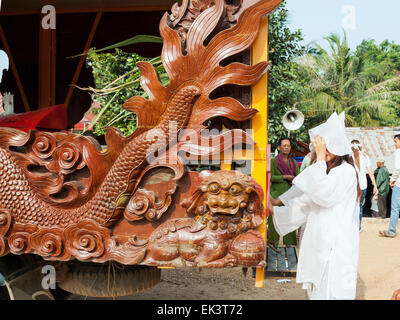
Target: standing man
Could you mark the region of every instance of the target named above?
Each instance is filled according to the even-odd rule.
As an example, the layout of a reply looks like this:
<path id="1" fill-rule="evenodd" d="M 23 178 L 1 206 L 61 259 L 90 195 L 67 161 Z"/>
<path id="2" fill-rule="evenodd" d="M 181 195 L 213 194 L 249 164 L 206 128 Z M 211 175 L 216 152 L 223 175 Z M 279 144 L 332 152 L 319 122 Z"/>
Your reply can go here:
<path id="1" fill-rule="evenodd" d="M 285 137 L 280 139 L 278 147 L 279 154 L 271 160 L 271 181 L 270 194 L 275 199 L 292 187 L 292 181 L 300 172 L 297 162 L 289 155 L 291 151 L 291 143 L 289 138 Z M 268 242 L 271 244 L 277 245 L 279 241 L 280 237 L 276 231 L 271 217 L 268 218 Z M 297 240 L 296 231 L 294 231 L 283 237 L 283 241 L 285 245 L 297 245 Z"/>
<path id="2" fill-rule="evenodd" d="M 360 224 L 359 228 L 361 231 L 361 224 L 363 213 L 363 207 L 367 190 L 367 179 L 366 174 L 368 173 L 369 176 L 373 185 L 373 194 L 378 196 L 378 190 L 373 172 L 371 167 L 371 163 L 369 157 L 362 152 L 362 147 L 359 140 L 351 140 L 351 148 L 353 152 L 353 160 L 356 165 L 356 170 L 357 170 L 360 188 L 362 192 L 359 205 L 360 207 L 360 212 L 359 216 Z"/>
<path id="3" fill-rule="evenodd" d="M 400 134 L 396 134 L 394 138 L 394 142 L 396 150 L 395 151 L 395 167 L 394 171 L 390 180 L 390 185 L 392 188 L 391 211 L 390 216 L 390 222 L 389 226 L 388 231 L 384 230 L 385 231 L 379 231 L 380 236 L 392 238 L 396 235 L 396 231 L 399 217 L 400 205 L 400 178 L 399 180 L 400 172 Z"/>
<path id="4" fill-rule="evenodd" d="M 389 176 L 389 172 L 384 163 L 386 161 L 382 158 L 380 158 L 377 162 L 377 169 L 373 172 L 376 177 L 376 182 L 378 189 L 378 207 L 379 215 L 382 219 L 386 217 L 387 205 L 387 196 L 388 194 L 390 189 L 389 184 L 390 179 Z"/>

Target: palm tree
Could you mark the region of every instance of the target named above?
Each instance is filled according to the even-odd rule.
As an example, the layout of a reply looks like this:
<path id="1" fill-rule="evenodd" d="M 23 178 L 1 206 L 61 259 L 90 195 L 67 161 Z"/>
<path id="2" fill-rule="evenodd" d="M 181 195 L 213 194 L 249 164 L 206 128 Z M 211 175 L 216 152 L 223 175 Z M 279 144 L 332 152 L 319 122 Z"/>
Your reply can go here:
<path id="1" fill-rule="evenodd" d="M 365 67 L 362 62 L 362 57 L 353 54 L 347 43 L 346 32 L 342 40 L 338 34 L 331 34 L 324 39 L 328 41 L 328 51 L 319 45 L 314 43 L 312 52 L 300 58 L 297 62 L 300 66 L 300 73 L 306 80 L 307 85 L 303 97 L 297 103 L 297 107 L 306 113 L 308 117 L 312 118 L 311 124 L 317 124 L 327 119 L 332 112 L 346 112 L 346 125 L 353 126 L 376 126 L 391 110 L 392 98 L 400 95 L 400 75 L 395 76 L 388 80 L 376 83 L 376 71 L 371 66 Z"/>

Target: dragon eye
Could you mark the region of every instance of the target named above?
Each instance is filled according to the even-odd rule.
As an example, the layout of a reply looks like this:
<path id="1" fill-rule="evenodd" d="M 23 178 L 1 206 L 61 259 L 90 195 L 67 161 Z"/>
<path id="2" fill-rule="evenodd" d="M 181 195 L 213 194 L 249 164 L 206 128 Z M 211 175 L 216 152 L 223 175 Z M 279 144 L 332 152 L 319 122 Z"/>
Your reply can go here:
<path id="1" fill-rule="evenodd" d="M 243 190 L 243 189 L 240 185 L 236 184 L 234 184 L 230 187 L 230 191 L 229 192 L 234 195 L 236 195 L 242 192 Z"/>
<path id="2" fill-rule="evenodd" d="M 213 193 L 215 193 L 219 192 L 220 188 L 220 187 L 218 183 L 213 183 L 209 185 L 209 191 Z"/>

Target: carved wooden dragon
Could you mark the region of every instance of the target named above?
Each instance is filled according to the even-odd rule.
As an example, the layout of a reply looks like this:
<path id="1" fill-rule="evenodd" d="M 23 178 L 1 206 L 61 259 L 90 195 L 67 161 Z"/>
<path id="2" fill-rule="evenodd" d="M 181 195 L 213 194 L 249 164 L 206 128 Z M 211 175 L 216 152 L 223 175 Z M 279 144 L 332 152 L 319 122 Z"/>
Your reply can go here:
<path id="1" fill-rule="evenodd" d="M 225 148 L 248 139 L 243 130 L 224 131 L 223 136 L 231 136 L 230 143 L 213 143 L 214 148 L 194 148 L 193 140 L 187 141 L 187 137 L 182 129 L 189 128 L 199 133 L 205 128 L 204 122 L 216 116 L 223 116 L 236 121 L 249 120 L 257 111 L 247 107 L 231 97 L 224 97 L 211 100 L 210 95 L 215 89 L 228 84 L 251 87 L 266 73 L 268 63 L 264 62 L 251 66 L 235 62 L 222 66 L 225 61 L 249 48 L 256 38 L 261 18 L 269 13 L 279 4 L 281 0 L 264 0 L 242 9 L 236 25 L 213 35 L 228 14 L 229 22 L 234 22 L 233 16 L 242 5 L 242 0 L 235 9 L 223 0 L 208 1 L 206 6 L 195 15 L 191 14 L 193 20 L 183 40 L 175 29 L 182 25 L 181 19 L 202 2 L 185 0 L 181 6 L 174 5 L 176 16 L 165 14 L 160 22 L 160 32 L 163 39 L 162 61 L 170 79 L 169 87 L 162 86 L 153 67 L 148 62 L 141 62 L 137 65 L 141 72 L 141 84 L 150 98 L 134 97 L 126 101 L 123 107 L 137 115 L 138 128 L 130 137 L 123 137 L 115 128 L 109 128 L 106 137 L 109 150 L 103 153 L 97 143 L 86 137 L 72 134 L 36 132 L 32 130 L 29 134 L 13 129 L 0 127 L 0 256 L 10 251 L 15 254 L 28 253 L 37 253 L 48 259 L 65 261 L 74 258 L 97 261 L 115 260 L 131 264 L 140 262 L 146 253 L 146 241 L 139 241 L 133 236 L 123 244 L 112 235 L 112 229 L 123 217 L 124 211 L 146 173 L 156 166 L 166 166 L 174 169 L 176 181 L 184 175 L 184 168 L 177 155 L 180 150 L 202 155 L 220 152 Z M 200 145 L 209 145 L 209 140 L 218 141 L 221 137 L 206 138 L 199 135 Z M 171 124 L 180 138 L 176 143 L 171 132 Z M 148 159 L 157 154 L 153 162 Z M 167 159 L 167 154 L 174 159 Z"/>

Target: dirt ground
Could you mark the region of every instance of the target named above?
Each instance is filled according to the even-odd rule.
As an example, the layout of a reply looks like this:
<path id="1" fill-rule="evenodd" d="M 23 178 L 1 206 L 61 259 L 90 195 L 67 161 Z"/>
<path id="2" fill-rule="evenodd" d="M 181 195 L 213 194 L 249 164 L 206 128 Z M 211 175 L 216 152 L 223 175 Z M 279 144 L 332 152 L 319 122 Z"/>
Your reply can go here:
<path id="1" fill-rule="evenodd" d="M 250 268 L 245 277 L 242 272 L 242 268 L 228 268 L 226 269 L 178 269 L 163 269 L 160 283 L 153 288 L 133 296 L 121 297 L 115 299 L 134 300 L 245 300 L 303 300 L 307 298 L 305 292 L 301 289 L 301 285 L 296 283 L 294 277 L 265 277 L 263 288 L 256 288 Z M 400 235 L 394 238 L 383 238 L 378 236 L 378 231 L 387 229 L 390 219 L 363 218 L 360 236 L 360 250 L 359 269 L 357 289 L 357 300 L 386 300 L 390 299 L 394 291 L 400 288 Z M 86 297 L 71 296 L 72 300 L 91 299 Z M 287 279 L 291 282 L 277 282 L 282 279 Z"/>
<path id="2" fill-rule="evenodd" d="M 363 218 L 362 225 L 362 230 L 360 234 L 360 246 L 359 269 L 359 273 L 357 289 L 357 299 L 362 300 L 385 300 L 390 299 L 394 291 L 400 288 L 400 256 L 399 252 L 400 244 L 400 237 L 399 233 L 395 238 L 384 238 L 378 236 L 378 230 L 388 230 L 389 219 Z"/>

